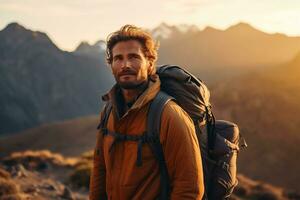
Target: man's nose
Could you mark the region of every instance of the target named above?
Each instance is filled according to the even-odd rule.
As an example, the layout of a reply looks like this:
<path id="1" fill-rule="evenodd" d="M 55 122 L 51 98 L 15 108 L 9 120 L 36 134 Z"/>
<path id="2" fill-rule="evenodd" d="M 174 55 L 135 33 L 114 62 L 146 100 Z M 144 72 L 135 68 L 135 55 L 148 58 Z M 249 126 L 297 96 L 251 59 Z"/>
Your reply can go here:
<path id="1" fill-rule="evenodd" d="M 124 59 L 122 64 L 122 68 L 126 69 L 127 68 L 131 68 L 131 64 L 129 60 L 128 59 Z"/>

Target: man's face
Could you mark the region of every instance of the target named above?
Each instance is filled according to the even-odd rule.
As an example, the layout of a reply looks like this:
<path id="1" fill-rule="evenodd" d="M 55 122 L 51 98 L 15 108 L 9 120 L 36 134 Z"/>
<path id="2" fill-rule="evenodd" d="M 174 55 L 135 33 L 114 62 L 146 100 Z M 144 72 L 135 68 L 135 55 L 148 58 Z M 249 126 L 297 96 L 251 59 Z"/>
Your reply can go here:
<path id="1" fill-rule="evenodd" d="M 111 66 L 113 74 L 118 84 L 124 89 L 135 89 L 140 85 L 148 80 L 148 75 L 151 67 L 152 67 L 150 63 L 144 55 L 142 49 L 142 45 L 136 40 L 125 41 L 119 42 L 113 47 L 112 52 L 112 61 Z"/>

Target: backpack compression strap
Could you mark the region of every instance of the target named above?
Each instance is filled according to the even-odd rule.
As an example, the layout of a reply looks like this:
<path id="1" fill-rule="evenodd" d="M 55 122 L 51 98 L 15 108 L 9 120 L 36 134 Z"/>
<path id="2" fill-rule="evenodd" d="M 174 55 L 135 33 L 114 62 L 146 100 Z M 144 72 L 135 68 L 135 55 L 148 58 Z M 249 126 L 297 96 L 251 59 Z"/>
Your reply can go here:
<path id="1" fill-rule="evenodd" d="M 154 138 L 154 136 L 150 135 L 144 133 L 143 135 L 123 134 L 117 132 L 109 131 L 107 128 L 108 120 L 112 109 L 112 105 L 109 101 L 105 106 L 103 111 L 104 113 L 100 123 L 97 129 L 101 129 L 102 131 L 103 136 L 110 135 L 114 137 L 114 140 L 112 144 L 109 149 L 109 152 L 113 152 L 112 151 L 114 147 L 118 142 L 127 141 L 133 141 L 137 142 L 138 146 L 137 151 L 137 159 L 136 164 L 138 167 L 142 166 L 142 145 L 145 143 L 152 143 L 158 138 Z"/>
<path id="2" fill-rule="evenodd" d="M 163 150 L 160 141 L 160 129 L 161 115 L 164 107 L 170 100 L 174 99 L 174 98 L 161 91 L 160 91 L 154 99 L 150 106 L 148 115 L 147 120 L 147 130 L 146 134 L 150 137 L 152 138 L 156 138 L 153 143 L 149 143 L 151 149 L 155 157 L 159 163 L 160 175 L 160 183 L 161 187 L 160 200 L 165 200 L 169 199 L 170 188 L 170 184 L 169 177 L 166 164 L 165 162 Z"/>

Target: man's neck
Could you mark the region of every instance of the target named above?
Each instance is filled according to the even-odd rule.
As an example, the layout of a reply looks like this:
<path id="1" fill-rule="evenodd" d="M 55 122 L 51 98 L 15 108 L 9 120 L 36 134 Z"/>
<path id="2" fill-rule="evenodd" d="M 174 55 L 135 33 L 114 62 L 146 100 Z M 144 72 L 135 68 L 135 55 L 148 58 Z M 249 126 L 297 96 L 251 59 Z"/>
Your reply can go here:
<path id="1" fill-rule="evenodd" d="M 126 104 L 131 104 L 136 101 L 137 98 L 144 92 L 148 85 L 148 82 L 145 82 L 145 83 L 134 89 L 125 89 L 121 88 L 122 93 Z"/>

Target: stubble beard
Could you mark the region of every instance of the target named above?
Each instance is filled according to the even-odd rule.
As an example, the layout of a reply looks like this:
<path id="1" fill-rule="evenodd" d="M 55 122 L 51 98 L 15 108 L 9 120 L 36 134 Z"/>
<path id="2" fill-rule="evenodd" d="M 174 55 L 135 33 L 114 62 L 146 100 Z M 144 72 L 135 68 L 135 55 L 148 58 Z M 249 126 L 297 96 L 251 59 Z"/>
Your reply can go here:
<path id="1" fill-rule="evenodd" d="M 123 89 L 130 90 L 138 89 L 147 84 L 148 80 L 144 80 L 140 82 L 122 82 L 118 80 L 116 80 L 118 85 Z"/>

